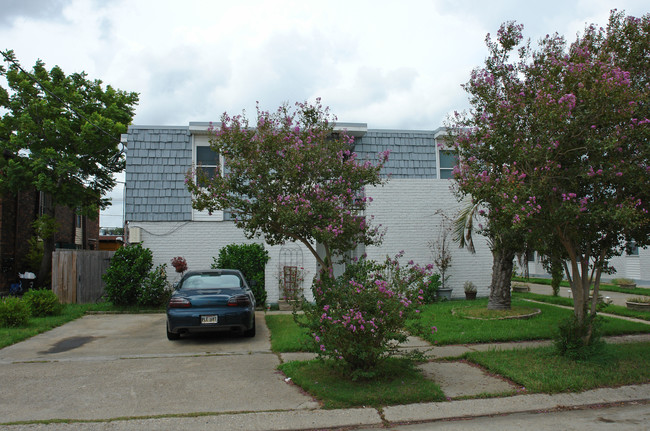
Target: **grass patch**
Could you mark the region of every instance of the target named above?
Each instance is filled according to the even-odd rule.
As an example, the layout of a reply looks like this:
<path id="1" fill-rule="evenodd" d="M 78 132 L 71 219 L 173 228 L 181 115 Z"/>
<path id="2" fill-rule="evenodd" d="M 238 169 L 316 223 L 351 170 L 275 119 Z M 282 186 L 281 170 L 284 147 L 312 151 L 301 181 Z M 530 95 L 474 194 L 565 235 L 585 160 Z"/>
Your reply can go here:
<path id="1" fill-rule="evenodd" d="M 483 313 L 487 306 L 487 298 L 473 301 L 449 301 L 423 306 L 418 318 L 407 322 L 407 328 L 412 334 L 439 345 L 498 342 L 549 339 L 555 337 L 559 322 L 571 316 L 574 311 L 543 304 L 532 305 L 521 298 L 527 298 L 564 305 L 573 306 L 570 298 L 553 297 L 528 293 L 513 294 L 513 307 L 536 308 L 541 309 L 541 314 L 528 319 L 480 320 L 464 318 L 458 315 L 452 315 L 452 309 L 466 310 L 476 310 L 476 313 Z M 306 344 L 309 339 L 307 332 L 296 324 L 290 314 L 266 314 L 266 321 L 271 333 L 272 351 L 277 352 L 287 352 L 310 351 Z M 618 335 L 650 332 L 650 326 L 642 323 L 628 321 L 603 316 L 602 335 Z M 643 316 L 648 321 L 647 313 L 629 310 L 623 307 L 610 305 L 604 311 L 632 317 Z M 437 332 L 431 333 L 431 326 L 437 327 Z"/>
<path id="2" fill-rule="evenodd" d="M 603 291 L 610 291 L 630 294 L 639 295 L 643 295 L 650 296 L 650 288 L 637 287 L 635 288 L 622 288 L 616 285 L 608 283 L 601 283 L 599 289 Z M 551 286 L 551 279 L 543 278 L 536 278 L 532 277 L 527 279 L 523 277 L 513 276 L 512 279 L 514 281 L 537 284 L 541 284 Z M 563 280 L 560 284 L 560 286 L 565 287 L 571 287 L 567 280 Z"/>
<path id="3" fill-rule="evenodd" d="M 421 402 L 442 401 L 446 399 L 440 388 L 435 382 L 425 379 L 409 360 L 401 358 L 390 358 L 384 362 L 379 375 L 369 380 L 359 381 L 351 381 L 348 374 L 329 361 L 314 360 L 310 361 L 293 361 L 280 365 L 279 369 L 292 379 L 295 383 L 320 401 L 325 409 L 360 407 L 365 406 L 379 407 L 389 405 L 397 405 Z"/>
<path id="4" fill-rule="evenodd" d="M 466 318 L 471 318 L 488 320 L 499 319 L 506 319 L 526 316 L 535 313 L 538 309 L 533 306 L 514 306 L 507 310 L 489 310 L 485 307 L 476 308 L 472 307 L 465 307 L 453 309 L 456 316 Z"/>
<path id="5" fill-rule="evenodd" d="M 407 322 L 407 329 L 413 334 L 439 345 L 532 340 L 541 339 L 550 339 L 555 336 L 559 322 L 571 316 L 574 311 L 543 304 L 536 304 L 535 308 L 541 309 L 542 313 L 529 319 L 479 320 L 463 318 L 452 314 L 452 309 L 466 307 L 477 308 L 487 308 L 487 298 L 474 301 L 450 301 L 423 306 L 419 318 Z M 603 317 L 602 335 L 614 335 L 650 332 L 650 327 L 644 324 L 612 318 Z M 530 303 L 514 297 L 511 304 L 516 307 L 521 306 L 530 306 Z M 431 333 L 431 326 L 437 327 L 437 332 Z"/>
<path id="6" fill-rule="evenodd" d="M 611 304 L 604 307 L 601 311 L 601 313 L 607 313 L 622 316 L 634 318 L 642 320 L 650 321 L 650 313 L 642 311 L 631 310 L 626 307 L 613 304 Z M 524 298 L 542 302 L 573 307 L 573 301 L 571 298 L 557 297 L 531 293 L 513 293 L 513 297 Z"/>
<path id="7" fill-rule="evenodd" d="M 553 347 L 547 347 L 502 351 L 472 352 L 465 355 L 467 359 L 486 368 L 491 372 L 504 376 L 525 387 L 528 393 L 538 393 L 578 392 L 601 387 L 609 387 L 650 382 L 650 343 L 632 343 L 628 344 L 607 344 L 603 353 L 594 358 L 584 361 L 575 361 L 559 356 Z"/>
<path id="8" fill-rule="evenodd" d="M 293 319 L 293 315 L 287 314 L 266 314 L 265 319 L 271 335 L 271 348 L 273 352 L 298 352 L 313 351 L 308 348 L 308 343 L 310 338 L 306 329 L 299 327 Z"/>

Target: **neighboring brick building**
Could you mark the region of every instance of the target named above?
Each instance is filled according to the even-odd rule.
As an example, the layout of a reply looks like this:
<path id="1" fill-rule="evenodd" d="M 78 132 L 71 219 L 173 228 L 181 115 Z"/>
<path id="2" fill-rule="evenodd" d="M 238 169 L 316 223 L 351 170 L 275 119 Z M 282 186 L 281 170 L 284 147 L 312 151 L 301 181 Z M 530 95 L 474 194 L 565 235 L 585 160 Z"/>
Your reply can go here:
<path id="1" fill-rule="evenodd" d="M 37 268 L 31 268 L 26 260 L 29 249 L 29 239 L 34 236 L 33 223 L 41 212 L 43 206 L 46 202 L 41 193 L 36 191 L 22 191 L 15 194 L 8 194 L 0 197 L 0 291 L 5 291 L 9 289 L 11 283 L 15 283 L 18 279 L 18 274 L 26 271 L 37 272 Z M 60 206 L 56 206 L 55 211 L 55 216 L 59 224 L 59 230 L 55 236 L 56 247 L 94 250 L 98 248 L 99 226 L 99 216 L 94 220 L 84 216 L 78 216 L 72 209 Z M 37 285 L 41 284 L 39 279 Z M 51 281 L 47 280 L 46 285 Z"/>
<path id="2" fill-rule="evenodd" d="M 125 200 L 125 218 L 129 229 L 127 237 L 130 242 L 138 242 L 152 250 L 155 264 L 168 264 L 174 256 L 184 256 L 190 269 L 208 268 L 220 249 L 228 244 L 250 242 L 231 220 L 228 212 L 218 212 L 211 215 L 192 210 L 191 197 L 184 183 L 185 174 L 200 161 L 203 167 L 224 163 L 223 158 L 208 154 L 208 123 L 191 123 L 184 127 L 152 126 L 130 126 L 127 136 L 127 158 Z M 411 260 L 422 265 L 432 263 L 433 257 L 429 244 L 438 237 L 443 218 L 441 210 L 449 217 L 454 216 L 461 206 L 450 189 L 450 178 L 455 158 L 437 145 L 443 129 L 428 131 L 390 130 L 368 130 L 366 124 L 338 124 L 337 128 L 346 128 L 355 138 L 355 150 L 360 161 L 376 161 L 378 153 L 391 150 L 390 158 L 381 174 L 391 177 L 386 186 L 367 189 L 366 194 L 374 199 L 366 210 L 367 217 L 374 216 L 373 224 L 387 228 L 382 245 L 355 251 L 381 261 L 388 255 L 394 256 L 404 249 L 404 262 Z M 453 244 L 449 284 L 455 297 L 464 297 L 463 284 L 467 280 L 476 283 L 480 296 L 487 296 L 491 275 L 492 257 L 484 239 L 477 239 L 475 256 Z M 304 267 L 304 290 L 308 299 L 311 292 L 309 282 L 316 273 L 316 261 L 303 244 L 288 244 L 284 246 L 266 246 L 271 258 L 266 268 L 265 284 L 269 303 L 277 302 L 280 296 L 279 280 L 284 266 Z M 167 271 L 171 280 L 176 276 L 173 271 Z"/>

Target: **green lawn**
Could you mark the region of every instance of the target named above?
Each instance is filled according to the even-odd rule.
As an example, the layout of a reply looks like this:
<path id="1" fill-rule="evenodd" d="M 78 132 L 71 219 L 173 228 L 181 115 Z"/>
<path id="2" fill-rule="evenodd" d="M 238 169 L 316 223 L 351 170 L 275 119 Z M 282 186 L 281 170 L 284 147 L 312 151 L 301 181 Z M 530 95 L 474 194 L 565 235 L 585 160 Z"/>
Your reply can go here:
<path id="1" fill-rule="evenodd" d="M 532 304 L 514 296 L 512 306 L 524 306 L 541 309 L 542 313 L 530 319 L 479 320 L 467 319 L 451 313 L 455 309 L 461 310 L 465 307 L 487 307 L 487 298 L 474 301 L 451 301 L 423 306 L 418 320 L 408 321 L 408 328 L 411 333 L 438 345 L 495 342 L 549 339 L 553 337 L 560 321 L 571 316 L 573 311 L 544 304 Z M 650 332 L 650 325 L 605 317 L 602 329 L 604 335 L 613 335 Z M 432 333 L 431 326 L 437 327 L 437 332 Z"/>
<path id="2" fill-rule="evenodd" d="M 642 311 L 631 310 L 626 307 L 610 304 L 602 308 L 601 312 L 644 320 L 650 321 L 650 313 Z M 546 295 L 523 292 L 525 293 L 513 293 L 513 297 L 531 299 L 536 301 L 573 307 L 573 301 L 571 298 L 561 297 L 555 297 Z"/>
<path id="3" fill-rule="evenodd" d="M 425 379 L 409 360 L 393 358 L 386 361 L 380 374 L 372 379 L 361 381 L 350 381 L 347 375 L 330 363 L 316 360 L 308 361 L 294 361 L 280 365 L 279 369 L 292 378 L 293 382 L 321 401 L 324 408 L 345 408 L 365 406 L 379 407 L 387 405 L 404 404 L 445 400 L 445 396 L 438 385 L 433 381 Z"/>
<path id="4" fill-rule="evenodd" d="M 307 346 L 310 339 L 306 330 L 300 327 L 295 323 L 292 315 L 288 314 L 267 314 L 265 320 L 271 334 L 271 347 L 273 352 L 306 352 L 312 350 Z"/>
<path id="5" fill-rule="evenodd" d="M 626 288 L 622 288 L 616 285 L 607 283 L 604 283 L 600 285 L 599 289 L 603 291 L 611 291 L 636 295 L 650 295 L 650 288 L 638 287 L 630 289 Z M 514 281 L 525 283 L 542 284 L 550 286 L 551 284 L 551 279 L 545 278 L 537 278 L 531 277 L 527 279 L 523 277 L 515 276 L 511 279 Z M 569 281 L 563 280 L 560 285 L 563 287 L 570 287 Z"/>
<path id="6" fill-rule="evenodd" d="M 466 307 L 486 309 L 488 299 L 481 299 L 474 301 L 449 301 L 423 306 L 417 320 L 409 321 L 407 328 L 412 334 L 439 345 L 533 340 L 553 338 L 560 321 L 571 316 L 573 311 L 544 304 L 533 304 L 520 298 L 542 299 L 561 305 L 572 306 L 571 299 L 526 293 L 513 295 L 512 305 L 516 307 L 539 308 L 543 313 L 530 319 L 478 320 L 462 318 L 463 311 Z M 292 315 L 280 314 L 267 314 L 266 321 L 271 333 L 272 351 L 277 352 L 290 352 L 309 351 L 307 344 L 309 338 L 306 332 L 295 324 Z M 618 335 L 650 332 L 650 325 L 608 317 L 604 317 L 604 322 L 602 327 L 603 335 Z M 624 307 L 610 306 L 606 309 L 623 313 L 627 311 Z M 631 312 L 629 316 L 634 317 L 642 312 Z M 457 311 L 456 315 L 452 314 L 453 309 Z M 437 332 L 431 330 L 435 325 Z"/>
<path id="7" fill-rule="evenodd" d="M 650 343 L 631 343 L 629 344 L 608 344 L 601 355 L 586 361 L 573 361 L 557 355 L 553 347 L 482 352 L 474 352 L 464 355 L 467 359 L 484 367 L 491 372 L 505 377 L 526 388 L 527 392 L 555 393 L 560 392 L 576 392 L 603 387 L 645 383 L 650 382 Z"/>
<path id="8" fill-rule="evenodd" d="M 554 393 L 650 382 L 650 342 L 616 345 L 607 345 L 601 355 L 591 360 L 577 362 L 558 356 L 554 347 L 466 353 L 464 358 L 485 368 L 489 371 L 507 378 L 524 387 L 526 392 Z M 352 381 L 348 375 L 328 361 L 295 361 L 283 364 L 279 368 L 295 383 L 320 401 L 325 408 L 340 408 L 393 405 L 446 400 L 445 396 L 435 382 L 425 379 L 407 358 L 392 358 L 377 378 L 367 381 Z M 468 313 L 467 307 L 486 308 L 487 300 L 442 302 L 422 307 L 419 320 L 409 322 L 410 329 L 435 344 L 459 344 L 498 341 L 508 341 L 552 338 L 561 319 L 571 316 L 572 311 L 545 304 L 532 304 L 517 297 L 513 299 L 513 306 L 521 308 L 538 308 L 542 310 L 541 315 L 525 320 L 477 320 L 460 317 L 463 312 Z M 270 328 L 273 350 L 277 352 L 304 351 L 307 334 L 295 324 L 291 315 L 269 315 L 265 317 Z M 650 332 L 650 325 L 606 317 L 601 329 L 605 335 Z M 545 297 L 564 305 L 569 298 Z M 437 326 L 438 331 L 432 334 L 430 326 Z M 454 308 L 460 313 L 452 314 Z"/>

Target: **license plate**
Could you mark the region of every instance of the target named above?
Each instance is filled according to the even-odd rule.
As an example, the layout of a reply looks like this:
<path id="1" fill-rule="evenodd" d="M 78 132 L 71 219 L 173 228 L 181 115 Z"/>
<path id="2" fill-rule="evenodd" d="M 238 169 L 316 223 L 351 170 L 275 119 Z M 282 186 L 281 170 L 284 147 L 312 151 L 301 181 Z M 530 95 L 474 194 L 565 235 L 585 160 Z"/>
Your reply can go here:
<path id="1" fill-rule="evenodd" d="M 201 316 L 201 324 L 216 324 L 218 321 L 218 316 L 216 315 L 208 315 L 206 316 Z"/>

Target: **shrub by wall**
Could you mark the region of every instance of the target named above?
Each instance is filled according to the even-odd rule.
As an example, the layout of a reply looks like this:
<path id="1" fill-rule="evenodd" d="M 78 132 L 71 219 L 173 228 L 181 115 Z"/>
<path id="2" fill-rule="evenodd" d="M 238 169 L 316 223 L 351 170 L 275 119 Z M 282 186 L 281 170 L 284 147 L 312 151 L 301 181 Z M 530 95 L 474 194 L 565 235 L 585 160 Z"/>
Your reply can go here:
<path id="1" fill-rule="evenodd" d="M 255 296 L 256 302 L 259 306 L 263 306 L 266 301 L 265 279 L 264 272 L 266 264 L 270 258 L 263 245 L 255 243 L 256 244 L 230 244 L 220 250 L 217 258 L 213 258 L 214 262 L 210 268 L 235 269 L 240 270 L 248 282 Z"/>

